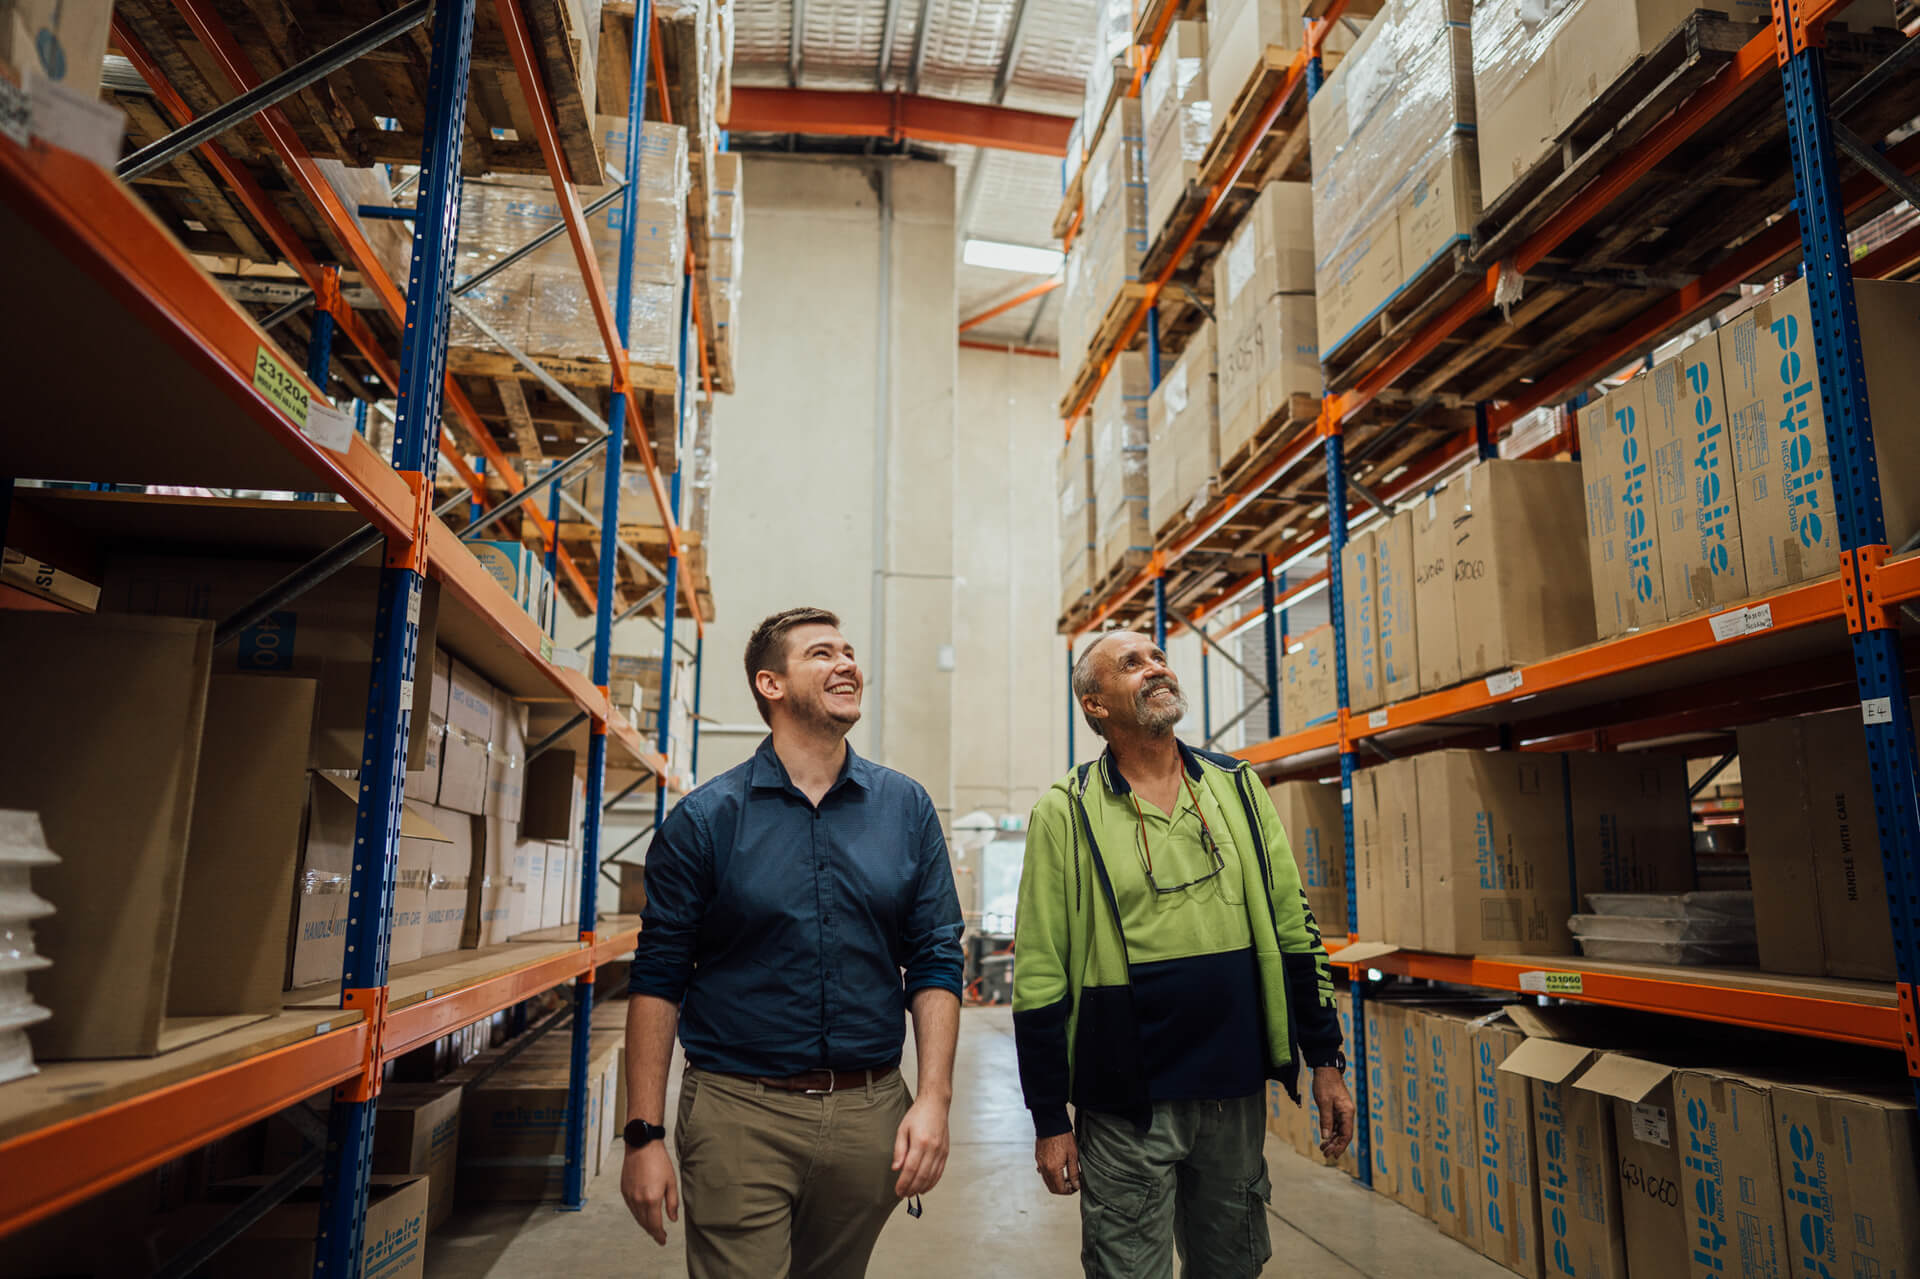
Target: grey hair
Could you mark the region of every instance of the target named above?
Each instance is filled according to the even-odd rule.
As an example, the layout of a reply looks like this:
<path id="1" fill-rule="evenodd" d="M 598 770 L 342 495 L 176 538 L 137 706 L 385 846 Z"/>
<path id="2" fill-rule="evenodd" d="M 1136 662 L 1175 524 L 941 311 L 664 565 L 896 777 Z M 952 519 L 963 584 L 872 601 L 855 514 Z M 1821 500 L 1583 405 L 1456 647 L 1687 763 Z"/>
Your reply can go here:
<path id="1" fill-rule="evenodd" d="M 1076 706 L 1080 709 L 1087 726 L 1097 736 L 1105 739 L 1106 735 L 1102 722 L 1087 711 L 1083 699 L 1101 692 L 1092 658 L 1105 639 L 1118 632 L 1109 631 L 1097 636 L 1082 653 L 1073 666 L 1071 676 L 1071 686 Z"/>

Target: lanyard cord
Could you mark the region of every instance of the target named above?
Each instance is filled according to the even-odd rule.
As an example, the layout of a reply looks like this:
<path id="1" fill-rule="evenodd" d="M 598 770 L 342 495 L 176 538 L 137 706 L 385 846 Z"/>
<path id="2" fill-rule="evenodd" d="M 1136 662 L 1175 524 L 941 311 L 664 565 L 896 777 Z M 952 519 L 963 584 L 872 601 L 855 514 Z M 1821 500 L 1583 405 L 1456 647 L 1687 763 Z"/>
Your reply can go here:
<path id="1" fill-rule="evenodd" d="M 1144 822 L 1144 815 L 1136 791 L 1130 789 L 1129 796 L 1135 809 L 1138 824 L 1141 847 L 1149 876 L 1153 874 L 1150 847 Z M 1189 778 L 1185 775 L 1183 769 L 1182 781 L 1202 829 L 1208 840 L 1213 842 L 1210 829 Z M 1177 802 L 1174 817 L 1169 817 L 1169 829 L 1177 813 Z"/>

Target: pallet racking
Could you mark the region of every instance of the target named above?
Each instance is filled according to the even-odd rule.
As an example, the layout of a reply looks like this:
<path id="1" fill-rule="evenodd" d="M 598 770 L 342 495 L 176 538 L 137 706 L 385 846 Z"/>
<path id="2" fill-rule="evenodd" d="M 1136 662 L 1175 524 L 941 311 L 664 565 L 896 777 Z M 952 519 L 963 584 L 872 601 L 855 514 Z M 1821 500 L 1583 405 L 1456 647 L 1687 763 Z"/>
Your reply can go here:
<path id="1" fill-rule="evenodd" d="M 1311 592 L 1326 592 L 1334 635 L 1338 713 L 1333 722 L 1281 736 L 1277 697 L 1267 697 L 1269 739 L 1238 753 L 1267 771 L 1341 779 L 1350 919 L 1356 918 L 1352 775 L 1362 749 L 1384 757 L 1450 745 L 1597 749 L 1689 733 L 1724 755 L 1734 723 L 1858 703 L 1862 710 L 1887 877 L 1898 978 L 1888 985 L 1563 958 L 1424 954 L 1350 938 L 1334 962 L 1348 969 L 1359 1038 L 1371 972 L 1538 994 L 1901 1050 L 1920 1094 L 1920 787 L 1910 715 L 1899 607 L 1920 597 L 1920 558 L 1887 547 L 1853 296 L 1853 276 L 1908 272 L 1920 258 L 1920 237 L 1910 232 L 1850 263 L 1847 220 L 1919 194 L 1920 151 L 1912 141 L 1877 150 L 1838 119 L 1883 94 L 1908 117 L 1915 107 L 1901 77 L 1920 39 L 1875 43 L 1826 32 L 1834 0 L 1774 0 L 1772 24 L 1753 29 L 1712 66 L 1696 67 L 1669 100 L 1570 180 L 1552 188 L 1432 305 L 1393 329 L 1360 370 L 1327 372 L 1330 388 L 1313 418 L 1287 427 L 1264 462 L 1161 540 L 1148 565 L 1062 621 L 1071 666 L 1075 639 L 1112 619 L 1191 630 L 1209 648 L 1257 623 L 1267 634 L 1266 688 L 1275 690 L 1276 616 Z M 1493 457 L 1501 432 L 1542 406 L 1555 406 L 1719 307 L 1731 287 L 1789 269 L 1800 260 L 1813 298 L 1815 340 L 1843 548 L 1841 572 L 1726 609 L 1666 624 L 1359 715 L 1349 711 L 1341 555 L 1349 530 L 1475 457 Z M 1737 115 L 1785 134 L 1793 181 L 1679 281 L 1635 282 L 1642 298 L 1587 331 L 1560 333 L 1553 355 L 1466 404 L 1474 423 L 1397 457 L 1390 484 L 1349 486 L 1349 431 L 1399 392 L 1391 438 L 1437 404 L 1477 332 L 1509 336 L 1519 327 L 1497 304 L 1503 273 L 1525 275 L 1586 230 L 1618 221 L 1662 163 Z M 1230 200 L 1257 147 L 1275 150 L 1275 122 L 1302 117 L 1294 95 L 1318 89 L 1321 42 L 1347 5 L 1336 0 L 1311 11 L 1304 40 L 1224 167 L 1209 163 L 1210 185 L 1189 191 L 1149 260 L 1152 272 L 1061 406 L 1069 435 L 1117 356 L 1144 331 L 1153 380 L 1160 376 L 1159 306 L 1197 244 L 1224 238 L 1210 222 Z M 1187 554 L 1246 537 L 1233 523 L 1272 490 L 1311 474 L 1321 479 L 1328 511 L 1285 556 L 1172 577 Z M 1369 1180 L 1367 1077 L 1357 1074 L 1359 1177 Z M 1563 409 L 1556 430 L 1521 457 L 1578 450 Z M 1153 6 L 1157 24 L 1134 63 L 1150 67 L 1173 6 Z M 1260 606 L 1209 630 L 1219 612 L 1257 586 Z M 1827 72 L 1834 57 L 1853 60 L 1850 86 L 1830 98 Z M 1326 570 L 1289 585 L 1287 570 L 1322 554 Z M 1841 182 L 1837 155 L 1846 154 L 1861 171 Z M 1078 211 L 1064 207 L 1062 226 L 1078 225 Z"/>
<path id="2" fill-rule="evenodd" d="M 665 374 L 628 364 L 635 223 L 623 219 L 617 301 L 610 305 L 574 186 L 581 175 L 579 102 L 554 103 L 557 5 L 530 20 L 521 0 L 495 0 L 488 29 L 504 43 L 511 70 L 492 60 L 487 74 L 508 78 L 533 134 L 511 145 L 521 167 L 547 173 L 563 216 L 538 242 L 568 236 L 607 352 L 610 409 L 603 433 L 529 486 L 507 464 L 446 366 L 450 312 L 468 282 L 453 279 L 463 148 L 476 144 L 468 110 L 477 0 L 406 6 L 354 36 L 267 79 L 206 0 L 175 5 L 202 54 L 245 98 L 218 122 L 255 128 L 311 207 L 305 212 L 352 258 L 401 335 L 396 363 L 246 166 L 204 130 L 159 145 L 217 172 L 311 292 L 260 323 L 226 294 L 124 182 L 91 160 L 36 139 L 0 136 L 0 222 L 20 296 L 38 299 L 35 323 L 10 326 L 5 358 L 20 423 L 59 424 L 11 431 L 0 449 L 0 522 L 25 539 L 93 546 L 168 540 L 318 556 L 214 632 L 217 639 L 354 562 L 379 565 L 378 605 L 355 840 L 378 853 L 355 865 L 344 979 L 325 1007 L 304 1006 L 148 1061 L 58 1063 L 0 1095 L 0 1161 L 37 1172 L 0 1188 L 0 1234 L 21 1227 L 319 1092 L 335 1089 L 324 1156 L 312 1155 L 325 1180 L 315 1273 L 359 1274 L 371 1139 L 384 1066 L 399 1055 L 545 991 L 572 982 L 574 1013 L 565 1203 L 580 1207 L 585 1182 L 585 1071 L 595 969 L 632 950 L 637 920 L 596 927 L 602 814 L 651 779 L 657 826 L 668 800 L 667 714 L 652 742 L 609 710 L 612 624 L 662 601 L 663 652 L 676 652 L 675 617 L 692 618 L 696 706 L 704 624 L 696 574 L 681 571 L 680 474 L 657 465 L 645 410 L 664 395 L 676 432 L 686 418 L 690 330 L 701 327 L 690 244 L 676 365 Z M 587 797 L 578 929 L 389 967 L 387 944 L 421 592 L 428 577 L 441 584 L 440 629 L 485 677 L 536 706 L 529 754 L 570 741 L 585 761 Z M 290 123 L 291 94 L 426 19 L 431 72 L 419 88 L 418 183 L 411 219 L 412 267 L 404 295 L 377 263 L 350 211 L 321 178 L 306 141 L 325 120 Z M 490 575 L 443 519 L 470 499 L 480 520 L 518 510 L 537 526 L 596 620 L 591 671 L 583 671 Z M 650 484 L 666 550 L 661 586 L 615 616 L 622 458 L 630 443 Z M 336 331 L 398 398 L 391 467 L 360 433 L 321 442 L 336 413 L 324 394 Z M 544 518 L 531 500 L 603 452 L 607 460 L 595 583 L 555 547 L 556 502 Z M 342 501 L 250 501 L 14 488 L 14 476 L 329 493 Z M 134 27 L 121 20 L 114 35 L 178 130 L 202 114 L 187 105 Z M 625 75 L 629 119 L 642 119 L 654 22 L 638 5 Z M 498 498 L 450 440 L 442 407 L 459 422 L 511 495 Z M 314 309 L 305 362 L 285 355 L 269 331 L 306 306 Z M 46 371 L 110 368 L 80 400 Z M 467 488 L 435 506 L 435 454 L 446 457 Z M 636 127 L 620 172 L 635 179 L 641 158 Z M 704 330 L 696 343 L 701 386 L 711 395 Z M 673 662 L 665 661 L 660 701 L 671 699 Z M 631 780 L 609 798 L 608 770 Z M 656 75 L 663 111 L 670 86 Z"/>

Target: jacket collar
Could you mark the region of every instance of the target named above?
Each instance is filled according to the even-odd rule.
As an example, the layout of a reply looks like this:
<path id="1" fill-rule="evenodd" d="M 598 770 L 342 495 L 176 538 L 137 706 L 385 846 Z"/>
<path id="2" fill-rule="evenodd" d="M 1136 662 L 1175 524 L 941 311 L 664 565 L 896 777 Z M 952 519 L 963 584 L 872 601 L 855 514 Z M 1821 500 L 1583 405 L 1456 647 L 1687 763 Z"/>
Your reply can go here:
<path id="1" fill-rule="evenodd" d="M 800 794 L 775 750 L 769 733 L 755 751 L 749 785 L 754 789 L 782 790 Z M 869 793 L 873 788 L 873 765 L 856 754 L 849 742 L 840 773 L 827 793 L 831 795 L 843 785 L 854 785 Z"/>
<path id="2" fill-rule="evenodd" d="M 1119 769 L 1110 748 L 1099 759 L 1099 771 L 1103 782 L 1111 793 L 1117 796 L 1131 795 L 1131 787 Z M 1182 741 L 1176 739 L 1175 743 L 1180 753 L 1187 775 L 1195 782 L 1202 781 L 1201 754 Z"/>

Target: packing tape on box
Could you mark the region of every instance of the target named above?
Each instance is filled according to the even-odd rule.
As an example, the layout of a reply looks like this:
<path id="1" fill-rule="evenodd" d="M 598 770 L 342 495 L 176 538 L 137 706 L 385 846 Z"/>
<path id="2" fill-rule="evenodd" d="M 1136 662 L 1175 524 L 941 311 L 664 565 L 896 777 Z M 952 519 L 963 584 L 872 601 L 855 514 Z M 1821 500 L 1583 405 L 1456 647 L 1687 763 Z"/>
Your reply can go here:
<path id="1" fill-rule="evenodd" d="M 349 891 L 349 877 L 338 873 L 318 871 L 307 871 L 302 874 L 300 886 L 302 896 L 321 896 L 343 894 Z"/>

